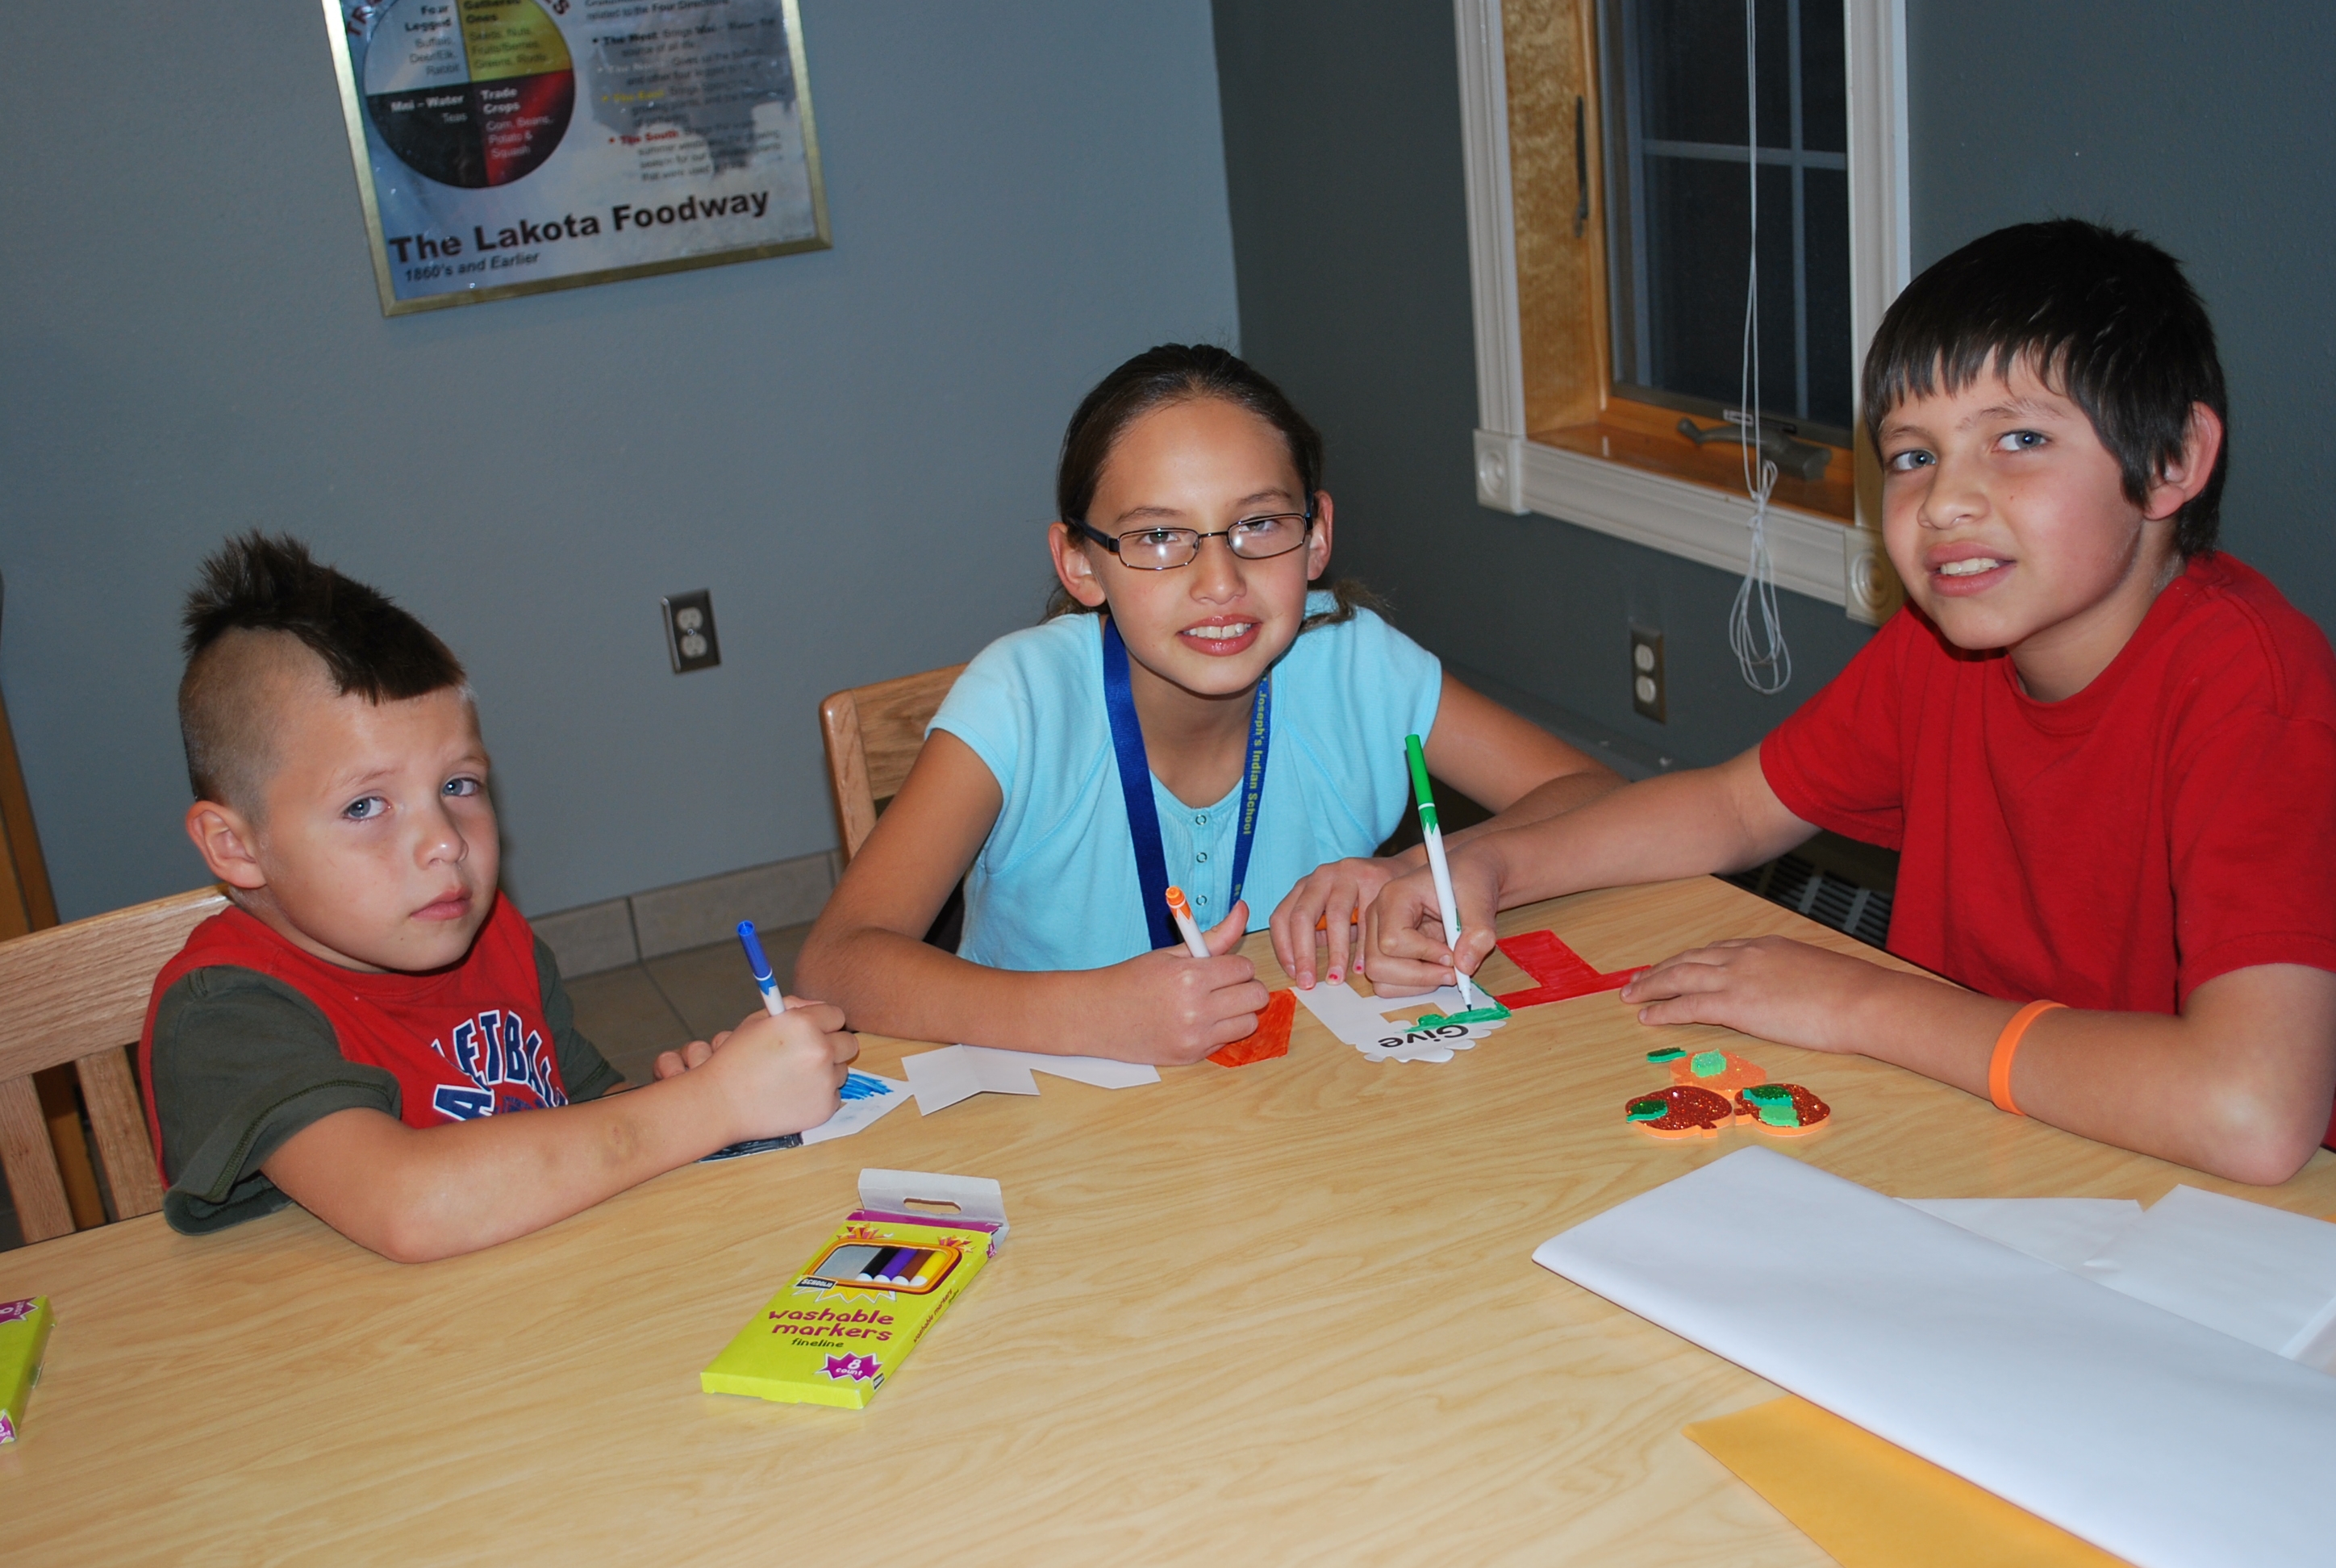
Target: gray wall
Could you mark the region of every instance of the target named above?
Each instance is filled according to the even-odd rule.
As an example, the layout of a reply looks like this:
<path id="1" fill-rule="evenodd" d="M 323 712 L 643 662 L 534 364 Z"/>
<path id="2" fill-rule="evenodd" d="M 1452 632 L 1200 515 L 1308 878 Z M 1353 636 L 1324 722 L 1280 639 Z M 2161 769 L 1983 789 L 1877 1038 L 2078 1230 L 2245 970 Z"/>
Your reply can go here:
<path id="1" fill-rule="evenodd" d="M 1245 350 L 1324 428 L 1340 511 L 1340 564 L 1393 592 L 1399 622 L 1448 659 L 1494 672 L 1546 703 L 1686 762 L 1711 762 L 1749 745 L 1841 667 L 1868 635 L 1830 605 L 1782 595 L 1796 677 L 1783 696 L 1764 698 L 1742 684 L 1724 635 L 1734 578 L 1543 517 L 1505 518 L 1475 505 L 1468 435 L 1476 414 L 1453 12 L 1447 0 L 1216 0 L 1217 44 Z M 2326 626 L 2336 625 L 2336 560 L 2327 546 L 2331 443 L 2325 434 L 2336 323 L 2325 268 L 2336 123 L 2322 101 L 2336 63 L 2336 14 L 2313 4 L 2276 7 L 2128 0 L 2043 6 L 2010 0 L 1909 0 L 1913 221 L 1918 267 L 1992 227 L 2066 211 L 2142 227 L 2184 258 L 2215 313 L 2234 389 L 2238 455 L 2226 501 L 2226 541 Z M 1670 712 L 1667 726 L 1638 718 L 1628 705 L 1626 624 L 1637 619 L 1666 631 Z"/>
<path id="2" fill-rule="evenodd" d="M 8 590 L 0 671 L 61 906 L 68 918 L 192 885 L 201 870 L 176 824 L 187 801 L 172 712 L 177 603 L 201 553 L 248 524 L 291 529 L 429 620 L 471 665 L 496 760 L 511 882 L 525 908 L 550 910 L 832 844 L 813 706 L 827 690 L 960 659 L 1038 609 L 1054 445 L 1085 386 L 1126 354 L 1166 337 L 1234 341 L 1237 321 L 1210 18 L 1204 0 L 804 3 L 805 34 L 836 243 L 833 250 L 384 321 L 378 312 L 318 5 L 312 0 L 165 6 L 122 0 L 15 0 L 0 79 L 0 565 Z M 678 680 L 667 668 L 657 596 L 711 586 L 725 663 Z"/>

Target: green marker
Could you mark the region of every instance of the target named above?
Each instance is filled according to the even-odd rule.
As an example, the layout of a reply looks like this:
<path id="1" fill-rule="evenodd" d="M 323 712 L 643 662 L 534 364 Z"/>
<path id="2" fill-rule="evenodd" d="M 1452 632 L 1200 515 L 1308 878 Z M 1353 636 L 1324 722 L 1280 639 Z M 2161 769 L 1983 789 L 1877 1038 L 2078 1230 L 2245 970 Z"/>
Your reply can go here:
<path id="1" fill-rule="evenodd" d="M 1468 976 L 1458 969 L 1456 957 L 1462 929 L 1420 737 L 1415 734 L 1406 736 L 1406 748 L 1426 853 L 1448 945 L 1454 950 L 1455 980 L 1465 1008 L 1473 1011 L 1482 1005 Z"/>

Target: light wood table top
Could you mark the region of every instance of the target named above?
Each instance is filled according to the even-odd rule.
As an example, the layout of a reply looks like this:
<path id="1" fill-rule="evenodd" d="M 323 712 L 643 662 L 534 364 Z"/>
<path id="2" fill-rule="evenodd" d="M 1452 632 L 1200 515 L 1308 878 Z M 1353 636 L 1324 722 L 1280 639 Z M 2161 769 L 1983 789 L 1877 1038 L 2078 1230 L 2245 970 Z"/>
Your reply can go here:
<path id="1" fill-rule="evenodd" d="M 1163 1086 L 1111 1092 L 1046 1077 L 1040 1098 L 984 1096 L 926 1119 L 906 1105 L 853 1139 L 672 1174 L 546 1232 L 472 1257 L 417 1267 L 383 1262 L 295 1209 L 209 1239 L 178 1237 L 155 1215 L 0 1256 L 0 1299 L 47 1293 L 59 1320 L 23 1442 L 0 1450 L 0 1553 L 12 1563 L 926 1563 L 950 1549 L 972 1563 L 1522 1563 L 1821 1564 L 1830 1560 L 1679 1434 L 1682 1425 L 1769 1398 L 1771 1386 L 1532 1264 L 1539 1242 L 1634 1194 L 1756 1140 L 1896 1196 L 2158 1196 L 2183 1181 L 2323 1216 L 2336 1214 L 2336 1156 L 2323 1152 L 2285 1188 L 2244 1189 L 2032 1124 L 1898 1069 L 1692 1029 L 1648 1030 L 1610 993 L 1530 1010 L 1448 1064 L 1371 1064 L 1300 1014 L 1290 1056 L 1243 1068 L 1167 1069 Z M 696 1374 L 850 1211 L 862 1165 L 980 1174 L 1004 1183 L 1013 1239 L 869 1409 L 856 1412 L 700 1394 Z M 1721 1039 L 1831 1102 L 1836 1125 L 1820 1137 L 1653 1143 L 1622 1124 L 1624 1101 L 1669 1080 L 1645 1050 Z M 1558 900 L 1504 918 L 1504 932 L 1550 929 L 1607 970 L 1723 936 L 1785 932 L 1854 951 L 1856 943 L 1715 881 Z M 869 1036 L 862 1064 L 891 1072 L 906 1046 Z M 1486 978 L 1502 991 L 1529 983 L 1496 957 Z M 1282 983 L 1261 936 L 1247 950 Z"/>

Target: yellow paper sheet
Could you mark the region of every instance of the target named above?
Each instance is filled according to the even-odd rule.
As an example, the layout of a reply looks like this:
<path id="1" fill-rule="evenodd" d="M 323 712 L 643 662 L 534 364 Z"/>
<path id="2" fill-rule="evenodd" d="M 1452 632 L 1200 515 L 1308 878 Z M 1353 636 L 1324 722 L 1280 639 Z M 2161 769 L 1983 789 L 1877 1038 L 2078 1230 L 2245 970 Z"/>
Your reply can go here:
<path id="1" fill-rule="evenodd" d="M 1982 1563 L 1992 1568 L 2115 1568 L 2123 1562 L 1997 1496 L 1803 1399 L 1787 1396 L 1736 1414 L 1688 1426 L 1684 1434 L 1716 1456 L 1845 1568 L 1961 1568 Z"/>

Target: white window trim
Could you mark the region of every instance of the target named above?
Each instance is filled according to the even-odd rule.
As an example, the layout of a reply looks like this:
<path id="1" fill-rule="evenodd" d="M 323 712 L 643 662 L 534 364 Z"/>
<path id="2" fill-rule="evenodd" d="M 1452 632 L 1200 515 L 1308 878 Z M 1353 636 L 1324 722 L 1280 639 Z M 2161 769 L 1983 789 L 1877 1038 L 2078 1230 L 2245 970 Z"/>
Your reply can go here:
<path id="1" fill-rule="evenodd" d="M 1743 497 L 1526 440 L 1501 0 L 1455 0 L 1465 155 L 1479 411 L 1474 447 L 1479 503 L 1511 514 L 1541 513 L 1732 572 L 1745 570 L 1750 503 Z M 1853 346 L 1860 363 L 1884 309 L 1908 279 L 1910 260 L 1903 0 L 1845 0 Z M 1878 541 L 1878 470 L 1862 429 L 1857 435 L 1857 525 L 1772 503 L 1767 535 L 1778 586 L 1842 607 L 1852 618 L 1876 625 L 1896 607 L 1901 593 Z"/>

